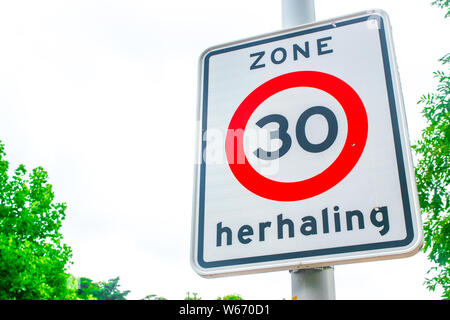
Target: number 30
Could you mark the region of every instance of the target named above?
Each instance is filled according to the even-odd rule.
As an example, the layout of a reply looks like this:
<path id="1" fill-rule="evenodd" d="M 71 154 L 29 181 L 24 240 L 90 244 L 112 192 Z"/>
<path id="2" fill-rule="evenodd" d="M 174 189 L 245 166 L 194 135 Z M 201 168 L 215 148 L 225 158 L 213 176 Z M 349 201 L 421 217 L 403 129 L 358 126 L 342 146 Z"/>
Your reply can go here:
<path id="1" fill-rule="evenodd" d="M 319 153 L 328 149 L 334 142 L 337 136 L 338 126 L 336 117 L 330 109 L 322 106 L 315 106 L 308 109 L 301 114 L 296 125 L 296 137 L 300 147 L 309 152 L 314 153 Z M 270 132 L 270 139 L 279 139 L 282 143 L 281 147 L 276 151 L 266 151 L 260 148 L 259 148 L 253 152 L 258 158 L 266 160 L 274 160 L 280 158 L 288 152 L 292 144 L 292 140 L 290 136 L 287 132 L 288 126 L 288 120 L 283 116 L 279 114 L 272 114 L 264 117 L 255 123 L 261 128 L 262 128 L 266 125 L 273 122 L 278 124 L 278 130 Z M 326 120 L 328 124 L 328 134 L 324 141 L 316 144 L 310 142 L 306 136 L 306 123 L 309 118 L 317 114 L 322 115 Z"/>

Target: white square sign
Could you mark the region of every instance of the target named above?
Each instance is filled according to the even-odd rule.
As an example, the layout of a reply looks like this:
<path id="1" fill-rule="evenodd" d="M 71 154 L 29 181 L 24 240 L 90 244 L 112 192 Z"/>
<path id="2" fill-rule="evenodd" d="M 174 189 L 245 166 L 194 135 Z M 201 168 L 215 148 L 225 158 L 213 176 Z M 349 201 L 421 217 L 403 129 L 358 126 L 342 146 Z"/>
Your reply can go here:
<path id="1" fill-rule="evenodd" d="M 370 11 L 312 24 L 210 48 L 201 55 L 200 68 L 198 163 L 196 167 L 192 240 L 192 266 L 201 276 L 218 276 L 276 270 L 305 268 L 412 255 L 420 249 L 422 242 L 422 230 L 407 129 L 388 17 L 382 11 Z"/>

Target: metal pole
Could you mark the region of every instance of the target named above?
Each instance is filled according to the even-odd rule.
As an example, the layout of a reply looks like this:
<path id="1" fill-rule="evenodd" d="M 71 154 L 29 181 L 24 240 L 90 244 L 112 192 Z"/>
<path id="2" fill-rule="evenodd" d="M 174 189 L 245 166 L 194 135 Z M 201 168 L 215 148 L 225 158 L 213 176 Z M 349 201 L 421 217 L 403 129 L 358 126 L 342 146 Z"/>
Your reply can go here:
<path id="1" fill-rule="evenodd" d="M 288 28 L 297 26 L 303 24 L 309 23 L 315 21 L 315 13 L 314 0 L 282 0 L 282 22 L 283 28 Z"/>
<path id="2" fill-rule="evenodd" d="M 334 267 L 327 267 L 323 268 L 306 269 L 296 270 L 290 270 L 291 275 L 292 295 L 293 299 L 298 300 L 335 300 Z"/>
<path id="3" fill-rule="evenodd" d="M 303 269 L 290 271 L 291 275 L 292 295 L 293 299 L 304 300 L 335 300 L 334 267 L 327 267 L 325 268 Z M 314 0 L 282 0 L 282 24 L 283 28 L 288 28 L 297 26 L 303 24 L 310 23 L 315 21 L 315 15 Z"/>

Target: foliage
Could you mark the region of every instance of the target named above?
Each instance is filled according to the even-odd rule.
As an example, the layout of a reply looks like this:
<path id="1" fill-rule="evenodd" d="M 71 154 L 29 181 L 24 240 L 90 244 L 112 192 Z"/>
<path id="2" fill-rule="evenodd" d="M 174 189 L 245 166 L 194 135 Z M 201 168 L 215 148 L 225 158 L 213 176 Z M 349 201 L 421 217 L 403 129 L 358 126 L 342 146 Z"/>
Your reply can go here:
<path id="1" fill-rule="evenodd" d="M 231 295 L 226 295 L 222 297 L 218 297 L 217 300 L 243 300 L 243 298 L 238 294 L 229 294 Z M 198 293 L 193 292 L 191 297 L 190 292 L 187 292 L 184 300 L 201 300 L 201 297 L 198 296 Z M 167 300 L 166 298 L 152 294 L 148 295 L 141 300 Z"/>
<path id="2" fill-rule="evenodd" d="M 450 0 L 436 0 L 432 2 L 432 6 L 433 5 L 437 6 L 443 9 L 446 9 L 446 13 L 445 18 L 450 17 Z"/>
<path id="3" fill-rule="evenodd" d="M 94 296 L 99 290 L 100 292 L 100 286 L 97 284 L 93 282 L 94 281 L 88 278 L 82 277 L 78 279 L 78 295 L 80 299 L 87 300 L 96 300 L 98 299 Z"/>
<path id="4" fill-rule="evenodd" d="M 130 290 L 122 291 L 119 290 L 120 285 L 119 284 L 120 277 L 118 277 L 111 279 L 106 282 L 94 282 L 91 279 L 82 277 L 79 280 L 78 294 L 81 299 L 87 299 L 110 300 L 126 300 L 126 296 L 129 294 Z"/>
<path id="5" fill-rule="evenodd" d="M 70 276 L 65 270 L 72 256 L 70 247 L 62 243 L 63 236 L 60 231 L 65 215 L 66 203 L 54 203 L 54 194 L 52 190 L 52 185 L 48 183 L 48 173 L 41 167 L 35 168 L 28 174 L 24 165 L 19 165 L 10 178 L 9 173 L 9 162 L 5 160 L 4 146 L 0 141 L 0 299 L 76 299 L 76 291 L 67 286 Z"/>
<path id="6" fill-rule="evenodd" d="M 450 191 L 449 187 L 450 183 L 450 105 L 449 101 L 450 93 L 450 53 L 439 60 L 448 68 L 446 72 L 438 71 L 433 74 L 439 82 L 436 92 L 427 94 L 422 96 L 419 103 L 424 104 L 423 114 L 427 122 L 427 127 L 423 130 L 421 139 L 413 148 L 419 157 L 416 169 L 416 176 L 420 205 L 425 218 L 424 227 L 424 251 L 428 253 L 428 258 L 435 264 L 428 272 L 433 275 L 424 282 L 430 290 L 434 291 L 438 285 L 443 288 L 443 298 L 450 299 Z"/>
<path id="7" fill-rule="evenodd" d="M 243 300 L 243 298 L 238 294 L 229 294 L 231 295 L 226 295 L 222 297 L 218 297 L 217 300 Z M 199 300 L 203 299 L 199 296 L 198 297 L 198 293 L 193 292 L 191 297 L 190 292 L 187 292 L 186 296 L 184 300 Z"/>
<path id="8" fill-rule="evenodd" d="M 192 296 L 190 296 L 190 292 L 187 292 L 186 294 L 186 298 L 185 296 L 184 300 L 201 300 L 201 297 L 197 295 L 199 294 L 194 292 L 193 291 Z"/>
<path id="9" fill-rule="evenodd" d="M 222 297 L 218 297 L 217 300 L 243 300 L 243 298 L 238 294 L 228 294 L 230 295 L 226 295 Z"/>
<path id="10" fill-rule="evenodd" d="M 428 289 L 434 291 L 438 286 L 443 288 L 442 298 L 450 300 L 450 219 L 449 215 L 450 209 L 450 108 L 449 100 L 450 92 L 450 53 L 440 59 L 447 71 L 438 71 L 433 74 L 439 82 L 435 93 L 430 93 L 422 96 L 418 103 L 424 104 L 423 114 L 427 122 L 427 127 L 423 130 L 421 140 L 413 148 L 419 157 L 416 169 L 416 177 L 420 203 L 425 220 L 424 225 L 424 251 L 428 253 L 428 258 L 434 264 L 428 272 L 432 277 L 426 279 L 425 283 Z M 445 18 L 450 17 L 449 0 L 435 0 L 431 4 L 446 10 Z"/>
<path id="11" fill-rule="evenodd" d="M 166 298 L 159 296 L 155 294 L 152 294 L 148 295 L 141 300 L 167 300 Z"/>

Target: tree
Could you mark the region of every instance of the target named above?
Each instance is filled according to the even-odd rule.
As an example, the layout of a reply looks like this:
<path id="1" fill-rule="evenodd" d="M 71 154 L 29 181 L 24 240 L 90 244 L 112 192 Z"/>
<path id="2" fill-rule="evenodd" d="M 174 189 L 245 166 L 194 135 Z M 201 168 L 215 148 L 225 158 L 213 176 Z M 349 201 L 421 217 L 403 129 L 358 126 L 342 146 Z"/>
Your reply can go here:
<path id="1" fill-rule="evenodd" d="M 238 294 L 230 294 L 222 297 L 218 296 L 217 300 L 243 300 L 243 298 Z M 192 297 L 190 292 L 187 292 L 185 297 L 184 300 L 202 300 L 202 298 L 195 292 L 192 293 Z M 159 296 L 155 294 L 152 294 L 148 295 L 142 299 L 140 300 L 167 300 L 166 298 Z"/>
<path id="2" fill-rule="evenodd" d="M 228 294 L 230 295 L 226 295 L 222 297 L 218 297 L 217 300 L 245 300 L 238 294 Z"/>
<path id="3" fill-rule="evenodd" d="M 446 10 L 446 13 L 445 18 L 450 17 L 450 5 L 449 0 L 437 0 L 432 2 L 432 5 L 435 5 L 441 8 Z"/>
<path id="4" fill-rule="evenodd" d="M 434 263 L 428 273 L 432 276 L 426 279 L 425 283 L 428 289 L 434 291 L 439 285 L 443 290 L 442 298 L 450 300 L 450 173 L 450 104 L 449 100 L 450 94 L 450 53 L 439 59 L 447 71 L 438 71 L 433 74 L 439 83 L 436 92 L 423 95 L 418 102 L 424 105 L 422 113 L 427 122 L 427 126 L 422 132 L 421 139 L 413 147 L 418 157 L 416 168 L 416 178 L 420 204 L 424 220 L 424 252 L 428 253 L 428 259 Z M 446 17 L 450 17 L 449 0 L 439 0 L 431 3 L 447 10 Z"/>
<path id="5" fill-rule="evenodd" d="M 82 277 L 78 279 L 78 289 L 77 293 L 80 299 L 85 300 L 97 300 L 96 294 L 100 291 L 100 286 L 96 283 L 92 282 L 94 281 L 88 278 Z"/>
<path id="6" fill-rule="evenodd" d="M 126 296 L 129 294 L 130 290 L 122 291 L 119 290 L 120 285 L 119 284 L 120 277 L 118 277 L 111 279 L 106 282 L 94 282 L 91 279 L 83 277 L 79 279 L 79 283 L 78 294 L 81 299 L 87 299 L 110 300 L 126 300 Z"/>
<path id="7" fill-rule="evenodd" d="M 191 297 L 190 292 L 187 292 L 185 297 L 184 300 L 199 300 L 203 299 L 197 294 L 199 293 L 193 292 Z"/>
<path id="8" fill-rule="evenodd" d="M 151 294 L 146 296 L 140 300 L 167 300 L 167 299 L 161 296 L 159 296 L 155 294 Z"/>
<path id="9" fill-rule="evenodd" d="M 0 299 L 76 299 L 76 291 L 67 285 L 71 278 L 66 269 L 72 256 L 70 247 L 62 243 L 63 237 L 60 231 L 65 215 L 66 203 L 54 203 L 54 194 L 52 190 L 52 185 L 48 183 L 48 173 L 41 167 L 35 168 L 28 174 L 24 165 L 19 165 L 10 178 L 9 173 L 9 162 L 5 160 L 4 145 L 0 142 Z"/>
<path id="10" fill-rule="evenodd" d="M 126 300 L 126 296 L 128 295 L 130 291 L 128 290 L 124 291 L 120 291 L 119 288 L 120 287 L 119 283 L 120 277 L 116 277 L 116 278 L 111 279 L 106 282 L 101 282 L 100 285 L 100 289 L 101 289 L 96 297 L 100 300 Z"/>

